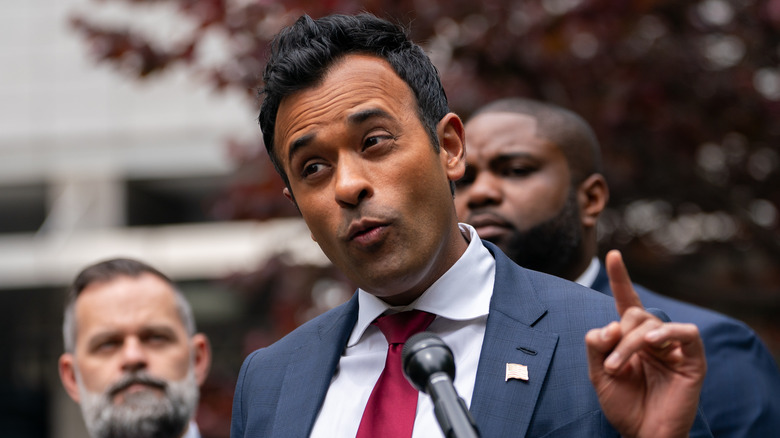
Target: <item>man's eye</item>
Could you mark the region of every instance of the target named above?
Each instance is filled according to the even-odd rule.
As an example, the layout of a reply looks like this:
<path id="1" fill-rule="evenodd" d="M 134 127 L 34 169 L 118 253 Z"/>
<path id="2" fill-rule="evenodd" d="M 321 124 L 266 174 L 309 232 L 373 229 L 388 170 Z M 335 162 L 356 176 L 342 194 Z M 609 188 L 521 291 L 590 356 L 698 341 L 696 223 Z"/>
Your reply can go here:
<path id="1" fill-rule="evenodd" d="M 376 135 L 368 137 L 364 140 L 363 149 L 369 148 L 373 146 L 377 145 L 385 141 L 392 139 L 392 136 L 388 135 Z"/>
<path id="2" fill-rule="evenodd" d="M 302 172 L 302 176 L 305 178 L 314 174 L 323 169 L 324 165 L 321 163 L 312 163 L 305 165 Z"/>
<path id="3" fill-rule="evenodd" d="M 525 166 L 514 166 L 510 167 L 507 167 L 504 172 L 505 176 L 516 177 L 523 177 L 533 173 L 535 169 L 531 167 Z"/>
<path id="4" fill-rule="evenodd" d="M 170 339 L 168 336 L 160 334 L 151 334 L 147 336 L 145 340 L 146 342 L 156 344 L 167 343 Z"/>
<path id="5" fill-rule="evenodd" d="M 461 178 L 455 182 L 456 189 L 463 189 L 471 185 L 474 181 L 477 173 L 472 166 L 467 165 L 465 172 L 462 178 Z"/>
<path id="6" fill-rule="evenodd" d="M 116 340 L 112 340 L 108 341 L 105 341 L 100 343 L 95 346 L 94 351 L 99 352 L 105 352 L 113 350 L 119 347 L 120 346 L 120 342 Z"/>
<path id="7" fill-rule="evenodd" d="M 467 187 L 473 183 L 474 179 L 472 175 L 466 174 L 460 179 L 455 182 L 456 189 L 462 189 Z"/>

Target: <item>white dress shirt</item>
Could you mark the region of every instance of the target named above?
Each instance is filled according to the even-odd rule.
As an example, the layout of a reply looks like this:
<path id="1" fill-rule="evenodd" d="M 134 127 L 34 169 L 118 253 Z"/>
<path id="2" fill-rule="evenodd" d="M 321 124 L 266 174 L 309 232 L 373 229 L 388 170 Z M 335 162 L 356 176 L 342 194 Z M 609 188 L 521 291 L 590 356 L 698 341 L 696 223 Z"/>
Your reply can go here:
<path id="1" fill-rule="evenodd" d="M 383 369 L 388 347 L 387 341 L 379 329 L 371 324 L 375 318 L 387 311 L 422 310 L 438 315 L 426 331 L 437 334 L 452 349 L 456 365 L 456 374 L 454 385 L 458 393 L 470 407 L 495 277 L 495 259 L 483 245 L 474 228 L 466 224 L 460 224 L 461 232 L 470 242 L 466 251 L 454 265 L 414 302 L 405 307 L 392 307 L 364 290 L 358 289 L 359 312 L 358 319 L 343 353 L 313 428 L 311 436 L 317 438 L 352 437 L 356 435 L 363 412 L 371 392 Z M 443 437 L 442 433 L 434 414 L 432 401 L 429 396 L 420 392 L 412 438 Z"/>
<path id="2" fill-rule="evenodd" d="M 182 437 L 183 438 L 199 438 L 201 437 L 198 426 L 197 425 L 194 421 L 190 421 L 189 425 L 185 433 Z"/>
<path id="3" fill-rule="evenodd" d="M 575 281 L 577 283 L 586 287 L 591 288 L 595 281 L 597 277 L 601 266 L 598 257 L 593 257 L 587 269 Z"/>

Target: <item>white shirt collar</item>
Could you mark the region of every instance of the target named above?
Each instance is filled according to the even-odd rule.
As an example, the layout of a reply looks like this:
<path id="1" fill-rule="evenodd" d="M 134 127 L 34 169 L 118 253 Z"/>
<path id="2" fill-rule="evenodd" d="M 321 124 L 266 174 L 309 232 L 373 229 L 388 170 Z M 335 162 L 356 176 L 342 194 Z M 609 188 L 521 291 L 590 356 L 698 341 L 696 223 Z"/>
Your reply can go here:
<path id="1" fill-rule="evenodd" d="M 597 257 L 594 257 L 591 261 L 587 269 L 574 281 L 577 283 L 586 287 L 590 288 L 594 283 L 598 275 L 600 268 L 600 263 Z"/>
<path id="2" fill-rule="evenodd" d="M 197 425 L 194 421 L 190 421 L 187 429 L 185 433 L 182 437 L 183 438 L 199 438 L 201 437 L 198 426 Z"/>
<path id="3" fill-rule="evenodd" d="M 469 245 L 464 253 L 449 270 L 431 285 L 417 300 L 405 307 L 393 307 L 362 289 L 358 289 L 359 314 L 358 320 L 347 345 L 352 346 L 356 344 L 373 321 L 387 310 L 400 311 L 415 309 L 426 311 L 451 320 L 468 320 L 487 315 L 495 279 L 495 260 L 479 238 L 475 229 L 467 224 L 460 223 L 459 227 L 465 238 L 469 239 Z"/>

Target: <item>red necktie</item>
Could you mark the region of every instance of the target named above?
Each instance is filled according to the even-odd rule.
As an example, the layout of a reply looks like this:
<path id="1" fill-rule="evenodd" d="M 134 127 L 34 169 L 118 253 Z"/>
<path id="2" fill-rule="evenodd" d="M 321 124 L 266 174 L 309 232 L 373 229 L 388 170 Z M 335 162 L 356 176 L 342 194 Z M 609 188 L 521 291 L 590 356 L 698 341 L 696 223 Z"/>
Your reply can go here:
<path id="1" fill-rule="evenodd" d="M 383 333 L 389 343 L 385 366 L 371 393 L 362 417 L 356 438 L 370 438 L 385 437 L 390 438 L 411 437 L 416 413 L 418 391 L 410 385 L 403 374 L 401 364 L 401 354 L 403 345 L 409 337 L 426 329 L 435 318 L 434 314 L 417 310 L 413 310 L 379 317 L 373 322 Z"/>

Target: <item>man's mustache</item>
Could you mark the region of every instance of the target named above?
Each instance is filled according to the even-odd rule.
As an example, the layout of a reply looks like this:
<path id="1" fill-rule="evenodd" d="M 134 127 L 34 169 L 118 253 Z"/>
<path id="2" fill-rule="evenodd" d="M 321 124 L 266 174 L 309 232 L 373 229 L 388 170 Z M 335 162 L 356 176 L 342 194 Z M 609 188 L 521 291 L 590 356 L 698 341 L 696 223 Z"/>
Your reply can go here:
<path id="1" fill-rule="evenodd" d="M 110 386 L 107 392 L 108 395 L 113 398 L 118 393 L 135 384 L 140 384 L 160 389 L 166 392 L 167 386 L 167 381 L 152 376 L 143 372 L 134 372 L 132 373 L 124 374 L 119 380 Z"/>

